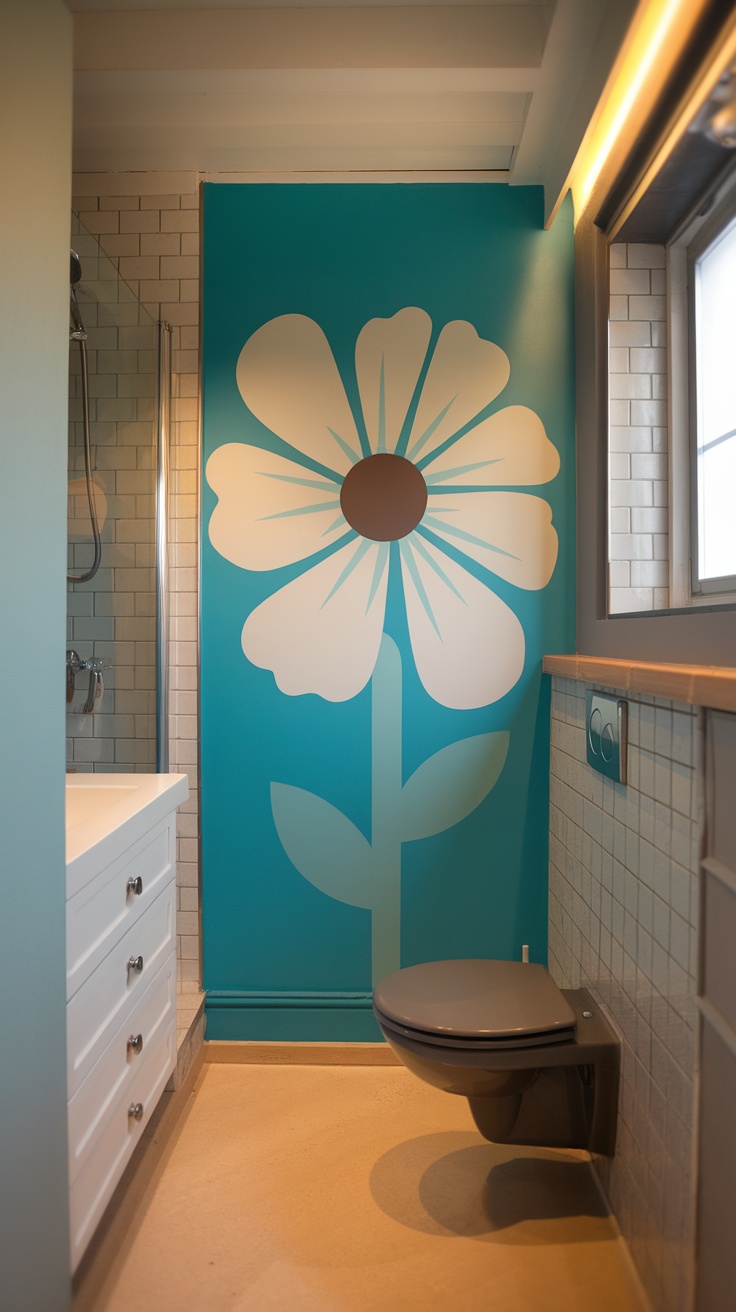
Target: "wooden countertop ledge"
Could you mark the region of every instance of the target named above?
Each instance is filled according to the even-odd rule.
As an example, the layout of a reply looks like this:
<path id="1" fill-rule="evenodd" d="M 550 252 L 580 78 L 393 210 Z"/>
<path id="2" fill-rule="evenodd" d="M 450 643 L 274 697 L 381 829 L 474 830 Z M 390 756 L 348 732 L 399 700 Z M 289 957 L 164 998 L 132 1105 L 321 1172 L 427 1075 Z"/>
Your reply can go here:
<path id="1" fill-rule="evenodd" d="M 736 712 L 736 668 L 673 664 L 592 657 L 581 655 L 546 655 L 543 661 L 544 672 L 549 674 L 635 693 L 642 693 L 683 703 Z"/>

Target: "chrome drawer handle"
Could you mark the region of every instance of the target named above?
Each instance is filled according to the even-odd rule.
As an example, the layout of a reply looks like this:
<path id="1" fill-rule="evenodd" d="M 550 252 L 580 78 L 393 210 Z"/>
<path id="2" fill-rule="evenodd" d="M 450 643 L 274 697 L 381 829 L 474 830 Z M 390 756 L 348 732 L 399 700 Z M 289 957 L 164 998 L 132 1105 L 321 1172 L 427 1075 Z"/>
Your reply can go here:
<path id="1" fill-rule="evenodd" d="M 128 972 L 135 971 L 139 973 L 143 972 L 143 958 L 140 954 L 139 956 L 132 956 L 128 959 L 127 967 Z"/>
<path id="2" fill-rule="evenodd" d="M 143 1037 L 141 1033 L 137 1035 L 131 1035 L 127 1041 L 127 1051 L 138 1054 L 142 1051 L 143 1045 Z"/>
<path id="3" fill-rule="evenodd" d="M 130 876 L 127 881 L 127 892 L 137 895 L 142 894 L 143 888 L 143 882 L 141 876 L 136 877 Z"/>
<path id="4" fill-rule="evenodd" d="M 143 1118 L 144 1108 L 142 1103 L 138 1102 L 138 1103 L 131 1104 L 128 1110 L 128 1116 L 129 1120 L 139 1121 Z"/>

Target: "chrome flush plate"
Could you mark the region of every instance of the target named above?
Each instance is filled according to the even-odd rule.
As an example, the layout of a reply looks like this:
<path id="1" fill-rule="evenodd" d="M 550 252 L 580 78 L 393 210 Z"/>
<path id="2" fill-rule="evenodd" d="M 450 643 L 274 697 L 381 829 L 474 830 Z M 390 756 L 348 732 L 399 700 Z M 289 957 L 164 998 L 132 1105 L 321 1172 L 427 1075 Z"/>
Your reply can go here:
<path id="1" fill-rule="evenodd" d="M 617 782 L 626 784 L 627 732 L 627 701 L 588 690 L 586 694 L 586 743 L 588 764 L 600 773 Z"/>

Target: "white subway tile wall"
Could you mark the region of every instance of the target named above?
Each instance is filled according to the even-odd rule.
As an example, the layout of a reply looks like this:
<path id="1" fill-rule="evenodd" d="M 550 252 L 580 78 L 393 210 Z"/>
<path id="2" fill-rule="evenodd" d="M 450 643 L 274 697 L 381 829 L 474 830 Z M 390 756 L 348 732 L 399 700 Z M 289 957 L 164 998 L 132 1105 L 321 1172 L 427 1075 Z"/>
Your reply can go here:
<path id="1" fill-rule="evenodd" d="M 667 608 L 669 601 L 668 477 L 665 257 L 664 246 L 618 243 L 610 246 L 609 385 L 609 580 L 611 613 L 618 613 Z"/>
<path id="2" fill-rule="evenodd" d="M 102 248 L 155 322 L 160 318 L 172 324 L 172 390 L 170 551 L 171 621 L 170 768 L 189 775 L 190 797 L 179 813 L 177 847 L 177 939 L 180 991 L 195 993 L 200 987 L 198 832 L 199 828 L 198 758 L 198 528 L 199 447 L 199 176 L 194 173 L 161 174 L 132 173 L 128 174 L 75 174 L 73 209 L 87 229 L 96 235 Z"/>
<path id="3" fill-rule="evenodd" d="M 703 831 L 701 713 L 691 707 L 657 699 L 627 696 L 629 711 L 628 785 L 616 784 L 592 770 L 586 763 L 585 684 L 555 677 L 552 684 L 549 903 L 549 969 L 560 987 L 587 987 L 614 1020 L 622 1039 L 622 1067 L 616 1156 L 595 1163 L 656 1312 L 690 1312 L 693 1281 L 693 1158 L 697 1020 L 695 1001 L 697 968 L 698 864 Z"/>

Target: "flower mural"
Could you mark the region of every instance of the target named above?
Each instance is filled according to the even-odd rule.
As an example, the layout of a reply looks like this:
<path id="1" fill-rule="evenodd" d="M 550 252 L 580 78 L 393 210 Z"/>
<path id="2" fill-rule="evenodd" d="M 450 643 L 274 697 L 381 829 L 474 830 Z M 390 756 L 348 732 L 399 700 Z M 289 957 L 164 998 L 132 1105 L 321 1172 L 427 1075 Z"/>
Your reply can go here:
<path id="1" fill-rule="evenodd" d="M 221 555 L 242 569 L 263 571 L 307 561 L 303 571 L 257 606 L 245 620 L 241 646 L 250 663 L 272 671 L 280 689 L 291 696 L 314 692 L 328 701 L 346 701 L 361 692 L 373 675 L 382 641 L 392 543 L 397 544 L 412 653 L 422 685 L 436 702 L 454 709 L 473 709 L 497 701 L 517 683 L 524 665 L 524 633 L 518 617 L 493 589 L 494 576 L 521 589 L 541 589 L 549 582 L 557 557 L 557 536 L 547 501 L 518 489 L 546 484 L 558 473 L 559 457 L 538 416 L 526 406 L 512 405 L 487 413 L 511 374 L 507 355 L 463 320 L 444 325 L 431 352 L 432 324 L 424 310 L 409 306 L 388 319 L 369 320 L 356 342 L 355 368 L 362 413 L 356 421 L 327 339 L 315 320 L 292 313 L 264 323 L 245 343 L 237 364 L 237 388 L 252 414 L 292 448 L 290 458 L 249 444 L 227 443 L 214 450 L 207 464 L 207 479 L 218 499 L 209 524 L 210 542 Z M 482 565 L 487 582 L 457 559 Z"/>
<path id="2" fill-rule="evenodd" d="M 550 579 L 557 557 L 557 536 L 547 501 L 520 488 L 542 486 L 556 476 L 560 459 L 537 414 L 522 404 L 490 409 L 510 378 L 507 355 L 465 321 L 450 321 L 433 340 L 431 318 L 421 309 L 408 306 L 389 319 L 370 319 L 358 336 L 354 357 L 360 413 L 354 414 L 327 339 L 315 320 L 295 313 L 272 319 L 252 334 L 240 352 L 236 373 L 240 395 L 253 415 L 287 445 L 288 455 L 246 443 L 224 443 L 209 457 L 205 474 L 218 499 L 209 523 L 209 539 L 220 556 L 251 572 L 304 564 L 303 570 L 250 611 L 242 631 L 242 649 L 252 665 L 273 671 L 279 689 L 290 697 L 313 692 L 329 702 L 346 702 L 371 683 L 371 828 L 368 836 L 325 798 L 287 783 L 271 781 L 271 809 L 282 847 L 299 873 L 327 896 L 371 911 L 373 981 L 400 965 L 402 844 L 431 837 L 459 824 L 488 796 L 504 769 L 511 736 L 504 730 L 462 737 L 441 747 L 404 779 L 402 731 L 402 653 L 384 629 L 390 569 L 400 570 L 412 656 L 424 689 L 436 703 L 456 711 L 486 707 L 511 691 L 523 672 L 525 644 L 521 621 L 493 586 L 498 579 L 522 589 L 541 590 Z"/>

